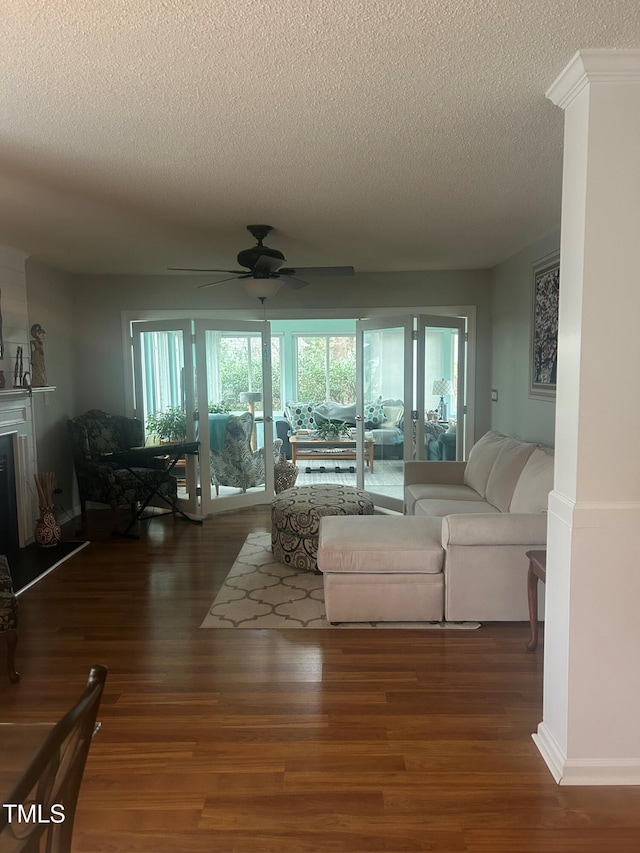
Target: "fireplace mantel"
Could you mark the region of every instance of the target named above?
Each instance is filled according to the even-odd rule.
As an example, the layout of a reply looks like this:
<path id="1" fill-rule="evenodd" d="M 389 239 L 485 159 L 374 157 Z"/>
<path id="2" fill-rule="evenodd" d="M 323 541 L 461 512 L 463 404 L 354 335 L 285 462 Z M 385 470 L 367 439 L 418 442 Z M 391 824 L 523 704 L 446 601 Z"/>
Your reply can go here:
<path id="1" fill-rule="evenodd" d="M 12 388 L 0 390 L 0 435 L 13 435 L 13 453 L 15 472 L 16 498 L 18 517 L 18 534 L 20 547 L 24 547 L 32 541 L 35 521 L 37 514 L 37 501 L 33 484 L 37 467 L 33 420 L 33 404 L 32 393 L 56 390 L 54 386 L 37 388 Z"/>
<path id="2" fill-rule="evenodd" d="M 55 391 L 57 386 L 44 386 L 42 387 L 35 387 L 27 388 L 29 387 L 6 388 L 0 390 L 0 398 L 7 396 L 29 396 L 33 393 L 46 392 Z"/>

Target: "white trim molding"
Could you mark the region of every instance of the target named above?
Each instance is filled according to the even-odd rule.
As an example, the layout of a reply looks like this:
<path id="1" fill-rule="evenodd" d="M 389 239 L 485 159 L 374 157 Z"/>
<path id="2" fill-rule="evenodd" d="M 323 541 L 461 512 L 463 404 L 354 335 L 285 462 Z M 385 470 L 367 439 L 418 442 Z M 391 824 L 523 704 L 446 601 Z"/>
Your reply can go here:
<path id="1" fill-rule="evenodd" d="M 541 723 L 532 738 L 545 761 L 554 779 L 559 785 L 574 786 L 598 786 L 640 785 L 640 759 L 568 759 L 564 754 L 544 723 Z"/>
<path id="2" fill-rule="evenodd" d="M 577 52 L 545 93 L 545 97 L 564 110 L 585 87 L 588 83 L 611 83 L 640 82 L 640 50 L 623 50 L 591 49 Z"/>

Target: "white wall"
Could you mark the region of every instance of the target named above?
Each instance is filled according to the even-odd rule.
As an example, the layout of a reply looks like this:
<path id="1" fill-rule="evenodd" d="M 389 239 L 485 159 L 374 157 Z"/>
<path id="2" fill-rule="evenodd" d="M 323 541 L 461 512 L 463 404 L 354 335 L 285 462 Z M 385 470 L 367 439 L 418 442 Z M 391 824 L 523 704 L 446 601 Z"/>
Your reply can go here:
<path id="1" fill-rule="evenodd" d="M 555 232 L 542 240 L 528 247 L 495 267 L 492 272 L 492 345 L 491 388 L 498 390 L 498 402 L 491 402 L 491 428 L 509 435 L 554 446 L 555 418 L 555 401 L 529 399 L 530 340 L 533 264 L 559 249 L 560 233 Z"/>

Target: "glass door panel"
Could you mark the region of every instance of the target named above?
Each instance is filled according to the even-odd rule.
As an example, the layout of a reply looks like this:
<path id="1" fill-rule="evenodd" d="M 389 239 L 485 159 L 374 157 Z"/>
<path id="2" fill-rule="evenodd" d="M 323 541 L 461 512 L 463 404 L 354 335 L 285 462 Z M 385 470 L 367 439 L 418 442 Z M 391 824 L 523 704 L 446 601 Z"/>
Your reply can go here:
<path id="1" fill-rule="evenodd" d="M 194 411 L 193 353 L 191 342 L 191 322 L 187 320 L 132 322 L 132 337 L 134 376 L 134 413 L 145 425 L 145 444 L 195 440 Z M 197 457 L 189 455 L 179 461 L 174 470 L 178 480 L 178 506 L 185 512 L 196 513 L 198 509 L 198 473 Z"/>
<path id="2" fill-rule="evenodd" d="M 249 504 L 264 503 L 273 492 L 274 447 L 272 413 L 272 363 L 269 324 L 265 322 L 230 322 L 215 320 L 202 320 L 195 323 L 196 337 L 198 436 L 201 442 L 202 504 L 204 513 L 213 513 Z M 202 448 L 208 448 L 206 456 Z"/>
<path id="3" fill-rule="evenodd" d="M 465 380 L 465 319 L 432 315 L 420 315 L 418 319 L 417 388 L 416 458 L 434 461 L 460 460 L 464 458 Z"/>
<path id="4" fill-rule="evenodd" d="M 409 315 L 358 321 L 356 328 L 357 360 L 357 426 L 358 486 L 374 494 L 376 505 L 401 510 L 403 502 L 403 460 L 412 458 L 412 431 L 411 414 L 413 394 L 413 319 Z"/>

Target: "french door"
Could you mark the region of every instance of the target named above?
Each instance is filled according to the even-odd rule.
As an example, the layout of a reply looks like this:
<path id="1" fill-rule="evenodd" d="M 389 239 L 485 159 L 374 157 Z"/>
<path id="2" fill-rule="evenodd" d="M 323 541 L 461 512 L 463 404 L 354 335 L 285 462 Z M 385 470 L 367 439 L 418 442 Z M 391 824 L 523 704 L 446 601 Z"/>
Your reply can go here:
<path id="1" fill-rule="evenodd" d="M 433 459 L 443 461 L 464 458 L 466 346 L 465 320 L 461 318 L 432 315 L 417 315 L 416 388 L 417 405 L 416 444 L 415 458 L 420 459 Z M 428 419 L 428 412 L 432 412 L 432 421 Z"/>
<path id="2" fill-rule="evenodd" d="M 274 447 L 272 405 L 272 369 L 270 323 L 249 321 L 195 320 L 195 339 L 196 389 L 201 468 L 201 506 L 204 515 L 253 504 L 265 503 L 273 493 L 274 469 Z"/>
<path id="3" fill-rule="evenodd" d="M 133 322 L 131 328 L 133 360 L 134 394 L 134 415 L 145 424 L 146 443 L 159 443 L 160 438 L 147 427 L 150 416 L 171 415 L 176 429 L 184 432 L 164 436 L 168 440 L 194 441 L 196 437 L 196 428 L 194 416 L 196 409 L 193 378 L 194 368 L 191 320 L 180 320 Z M 193 514 L 199 514 L 199 469 L 197 456 L 189 455 L 174 469 L 178 476 L 178 505 L 182 511 Z"/>
<path id="4" fill-rule="evenodd" d="M 376 504 L 391 509 L 401 509 L 403 500 L 403 461 L 412 442 L 411 402 L 413 398 L 413 316 L 396 316 L 392 317 L 361 320 L 356 323 L 356 372 L 357 376 L 356 401 L 356 428 L 357 481 L 358 487 L 374 494 Z M 365 444 L 373 441 L 373 464 L 365 465 Z"/>
<path id="5" fill-rule="evenodd" d="M 465 318 L 431 315 L 399 315 L 358 321 L 356 327 L 357 399 L 357 485 L 373 494 L 376 505 L 400 511 L 403 505 L 403 462 L 415 459 L 443 460 L 464 458 L 465 406 Z M 374 468 L 367 467 L 364 449 L 373 440 Z"/>
<path id="6" fill-rule="evenodd" d="M 182 511 L 202 515 L 263 502 L 273 493 L 273 440 L 270 332 L 268 323 L 181 319 L 132 323 L 134 394 L 134 414 L 146 425 L 151 417 L 172 413 L 175 421 L 183 426 L 184 432 L 175 438 L 200 442 L 199 458 L 188 455 L 178 470 L 178 502 Z M 147 443 L 158 439 L 147 428 Z"/>

